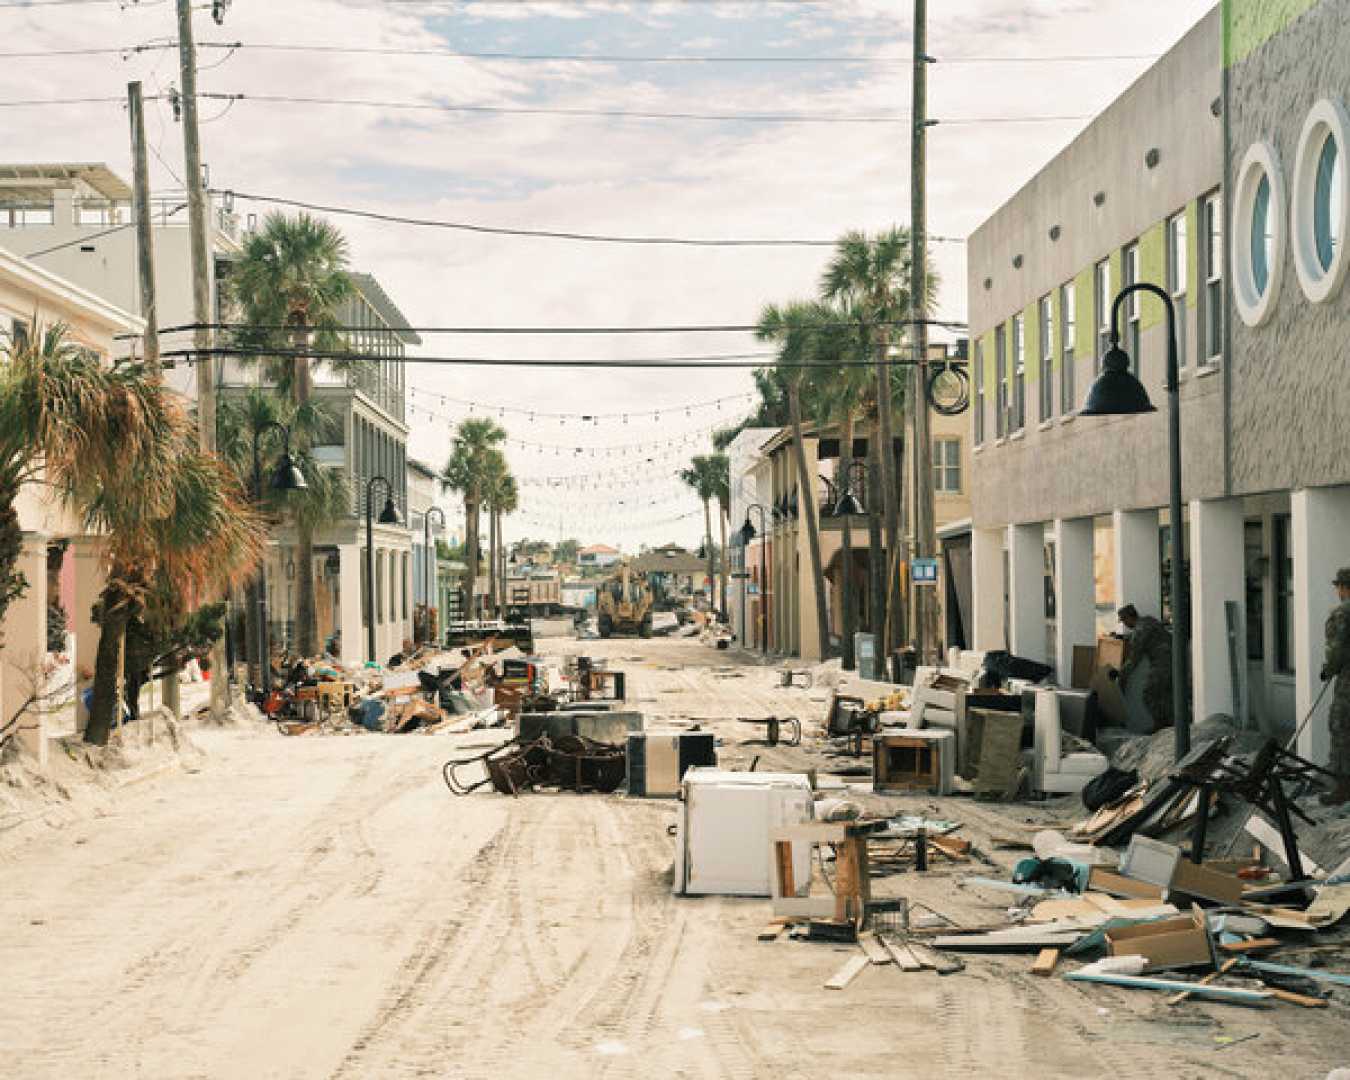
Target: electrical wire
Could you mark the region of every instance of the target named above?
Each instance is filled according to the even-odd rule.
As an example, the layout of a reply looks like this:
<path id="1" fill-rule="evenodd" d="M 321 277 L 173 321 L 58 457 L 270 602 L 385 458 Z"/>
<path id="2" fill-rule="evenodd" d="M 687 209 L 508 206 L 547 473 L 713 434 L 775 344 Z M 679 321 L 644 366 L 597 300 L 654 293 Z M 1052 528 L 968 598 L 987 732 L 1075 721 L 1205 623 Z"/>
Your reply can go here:
<path id="1" fill-rule="evenodd" d="M 212 189 L 211 194 L 248 202 L 284 206 L 340 216 L 348 216 L 389 223 L 493 235 L 646 246 L 739 247 L 836 247 L 838 239 L 768 238 L 694 238 L 690 237 L 622 235 L 484 225 L 475 223 L 420 218 L 237 191 L 230 189 Z M 929 235 L 928 241 L 934 243 L 965 243 L 964 237 Z"/>
<path id="2" fill-rule="evenodd" d="M 90 234 L 37 251 L 22 255 L 21 258 L 30 259 L 36 258 L 71 247 L 89 242 L 134 227 L 136 222 L 132 221 Z"/>
<path id="3" fill-rule="evenodd" d="M 650 417 L 657 420 L 664 415 L 673 415 L 682 412 L 689 416 L 692 411 L 715 407 L 720 411 L 724 404 L 734 402 L 754 403 L 758 396 L 752 393 L 744 393 L 652 410 L 638 409 L 605 413 L 565 413 L 523 408 L 462 399 L 417 387 L 408 387 L 408 394 L 434 398 L 444 404 L 468 406 L 471 411 L 476 409 L 488 414 L 495 412 L 502 416 L 509 414 L 528 416 L 532 422 L 535 418 L 569 420 L 589 423 L 622 418 L 623 422 Z M 773 357 L 770 352 L 766 357 Z"/>
<path id="4" fill-rule="evenodd" d="M 753 333 L 759 328 L 754 324 L 694 324 L 633 327 L 548 326 L 538 327 L 484 327 L 406 326 L 391 327 L 389 331 L 432 335 L 596 335 L 714 333 Z M 812 330 L 849 329 L 883 327 L 899 328 L 924 324 L 952 330 L 965 330 L 965 323 L 948 320 L 926 319 L 894 319 L 890 320 L 857 320 L 818 324 Z M 186 323 L 160 329 L 160 335 L 206 330 L 227 331 L 294 331 L 295 327 L 282 324 Z M 322 353 L 279 349 L 252 349 L 245 353 L 280 357 L 301 355 L 327 359 Z M 338 325 L 324 328 L 334 333 L 355 333 L 369 331 L 370 327 Z M 481 361 L 485 363 L 514 363 L 528 365 L 547 363 L 542 360 L 498 360 Z M 342 359 L 353 357 L 370 360 L 369 354 L 342 351 L 332 358 Z M 835 366 L 874 366 L 873 362 L 844 362 Z M 587 361 L 586 363 L 610 363 L 610 361 Z M 417 357 L 406 357 L 409 362 Z"/>

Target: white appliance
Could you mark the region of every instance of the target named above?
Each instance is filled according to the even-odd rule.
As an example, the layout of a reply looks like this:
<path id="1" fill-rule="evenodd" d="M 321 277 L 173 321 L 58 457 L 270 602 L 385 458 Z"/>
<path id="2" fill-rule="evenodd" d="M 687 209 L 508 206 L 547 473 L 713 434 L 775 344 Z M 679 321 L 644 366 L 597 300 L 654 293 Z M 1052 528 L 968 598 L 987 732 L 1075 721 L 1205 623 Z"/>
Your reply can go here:
<path id="1" fill-rule="evenodd" d="M 729 772 L 714 768 L 696 767 L 685 773 L 678 819 L 673 892 L 678 895 L 771 896 L 770 833 L 772 829 L 813 820 L 813 791 L 805 774 Z M 811 869 L 811 845 L 800 844 L 793 847 L 794 880 L 809 881 Z"/>

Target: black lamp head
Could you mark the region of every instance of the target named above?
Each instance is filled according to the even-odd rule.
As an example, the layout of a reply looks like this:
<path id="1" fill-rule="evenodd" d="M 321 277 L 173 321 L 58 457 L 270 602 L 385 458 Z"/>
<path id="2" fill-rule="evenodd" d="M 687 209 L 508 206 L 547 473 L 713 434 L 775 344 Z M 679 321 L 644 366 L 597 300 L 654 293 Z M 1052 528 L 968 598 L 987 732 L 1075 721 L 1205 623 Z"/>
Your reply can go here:
<path id="1" fill-rule="evenodd" d="M 863 509 L 858 500 L 851 491 L 847 491 L 835 506 L 834 511 L 835 516 L 859 515 L 863 513 Z"/>
<path id="2" fill-rule="evenodd" d="M 1129 370 L 1129 357 L 1114 340 L 1103 359 L 1103 370 L 1090 388 L 1085 404 L 1079 413 L 1085 416 L 1106 416 L 1138 414 L 1156 411 L 1143 385 Z"/>
<path id="3" fill-rule="evenodd" d="M 743 542 L 748 543 L 756 537 L 757 533 L 755 528 L 751 521 L 750 515 L 747 511 L 746 519 L 740 531 Z"/>
<path id="4" fill-rule="evenodd" d="M 271 483 L 273 490 L 285 492 L 307 490 L 308 485 L 302 472 L 291 454 L 287 452 L 281 457 L 272 476 Z"/>
<path id="5" fill-rule="evenodd" d="M 400 518 L 392 496 L 388 495 L 385 504 L 377 520 L 381 524 L 392 525 L 396 525 L 400 523 Z"/>

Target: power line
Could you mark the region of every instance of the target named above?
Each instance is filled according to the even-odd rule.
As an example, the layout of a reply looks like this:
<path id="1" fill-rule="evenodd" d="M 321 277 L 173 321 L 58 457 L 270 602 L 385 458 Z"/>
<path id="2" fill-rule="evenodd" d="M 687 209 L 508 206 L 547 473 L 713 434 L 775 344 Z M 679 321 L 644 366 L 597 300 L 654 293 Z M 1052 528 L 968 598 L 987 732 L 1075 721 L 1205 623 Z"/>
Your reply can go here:
<path id="1" fill-rule="evenodd" d="M 692 411 L 716 408 L 721 411 L 723 405 L 730 403 L 753 403 L 758 396 L 753 393 L 743 393 L 656 409 L 638 409 L 609 412 L 567 413 L 500 405 L 464 399 L 416 387 L 408 387 L 409 394 L 434 398 L 444 404 L 463 406 L 489 414 L 495 412 L 502 416 L 508 414 L 528 416 L 530 420 L 541 419 L 597 423 L 603 420 L 622 420 L 650 418 L 657 419 L 664 415 L 676 415 L 681 412 L 691 416 Z"/>
<path id="2" fill-rule="evenodd" d="M 432 335 L 599 335 L 757 332 L 756 324 L 692 324 L 617 327 L 573 326 L 509 327 L 421 326 L 398 326 L 390 330 Z M 253 324 L 218 322 L 205 324 L 191 323 L 161 328 L 159 334 L 181 333 L 205 329 L 221 331 L 294 331 L 296 327 L 283 324 Z M 919 320 L 905 319 L 878 319 L 831 322 L 823 322 L 810 327 L 810 331 L 883 327 L 906 327 L 919 324 Z M 953 330 L 967 329 L 966 323 L 948 320 L 926 319 L 923 324 Z M 318 357 L 317 353 L 302 351 L 262 349 L 257 354 L 267 356 L 308 355 Z M 338 325 L 323 328 L 334 333 L 368 332 L 370 327 Z M 513 361 L 517 363 L 543 363 L 543 361 Z M 367 354 L 353 354 L 368 359 L 372 358 Z M 418 358 L 406 357 L 410 361 Z"/>
<path id="3" fill-rule="evenodd" d="M 621 235 L 483 225 L 474 223 L 421 218 L 236 191 L 229 189 L 212 189 L 213 195 L 256 203 L 276 205 L 342 216 L 350 216 L 389 223 L 469 232 L 482 234 L 602 243 L 654 246 L 733 247 L 835 247 L 838 239 L 772 238 L 693 238 L 689 237 Z M 929 236 L 932 241 L 951 243 L 965 243 L 964 238 L 947 236 Z"/>

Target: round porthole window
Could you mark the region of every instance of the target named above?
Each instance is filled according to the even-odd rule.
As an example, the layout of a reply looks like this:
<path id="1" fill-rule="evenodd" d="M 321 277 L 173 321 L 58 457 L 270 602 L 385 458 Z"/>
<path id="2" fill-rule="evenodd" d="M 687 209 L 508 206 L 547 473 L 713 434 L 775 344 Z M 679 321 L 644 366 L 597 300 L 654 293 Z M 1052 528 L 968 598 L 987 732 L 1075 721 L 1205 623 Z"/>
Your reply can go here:
<path id="1" fill-rule="evenodd" d="M 1297 151 L 1292 210 L 1294 241 L 1293 247 L 1295 267 L 1304 292 L 1312 302 L 1323 302 L 1338 289 L 1345 275 L 1347 263 L 1345 251 L 1347 236 L 1350 231 L 1350 163 L 1346 160 L 1350 145 L 1350 120 L 1339 102 L 1324 98 L 1314 105 L 1305 122 Z"/>
<path id="2" fill-rule="evenodd" d="M 1278 160 L 1272 145 L 1258 142 L 1250 148 L 1238 172 L 1235 189 L 1233 254 L 1234 298 L 1239 315 L 1248 326 L 1260 325 L 1269 317 L 1280 289 L 1285 242 L 1285 191 Z"/>

